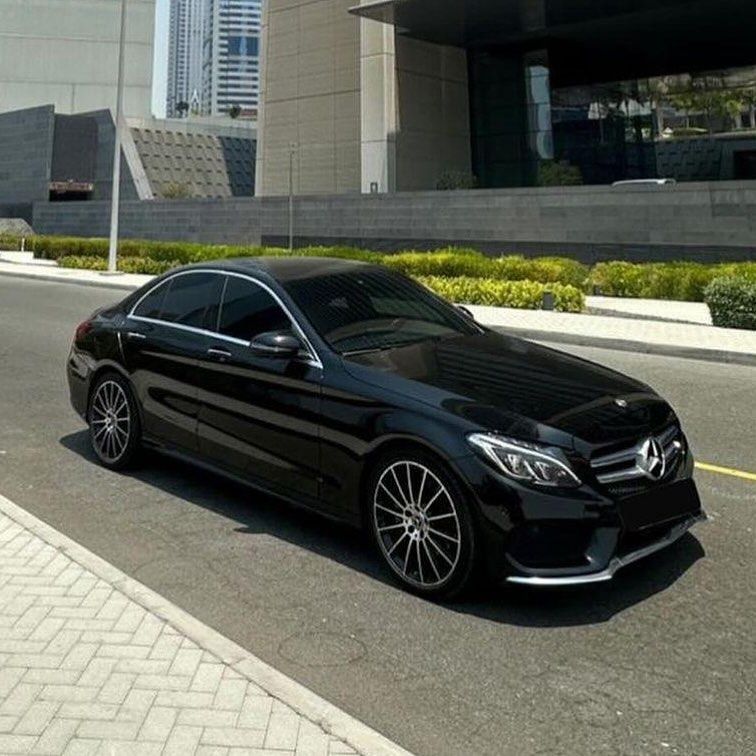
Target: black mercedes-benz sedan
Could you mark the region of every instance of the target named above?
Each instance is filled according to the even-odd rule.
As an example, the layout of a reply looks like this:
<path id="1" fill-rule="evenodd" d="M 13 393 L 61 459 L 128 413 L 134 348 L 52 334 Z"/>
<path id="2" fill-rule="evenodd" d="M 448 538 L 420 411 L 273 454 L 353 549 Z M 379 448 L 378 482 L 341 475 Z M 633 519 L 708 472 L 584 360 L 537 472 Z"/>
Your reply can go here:
<path id="1" fill-rule="evenodd" d="M 379 266 L 317 258 L 254 258 L 188 266 L 162 275 L 115 306 L 98 311 L 77 327 L 67 366 L 72 405 L 88 424 L 93 449 L 103 465 L 118 470 L 135 463 L 141 450 L 153 448 L 182 456 L 327 515 L 367 527 L 385 564 L 405 587 L 425 596 L 452 596 L 466 588 L 482 568 L 497 579 L 521 584 L 559 586 L 610 580 L 618 569 L 670 544 L 705 517 L 692 476 L 693 458 L 673 408 L 646 385 L 604 367 L 479 326 L 469 315 L 404 276 Z"/>

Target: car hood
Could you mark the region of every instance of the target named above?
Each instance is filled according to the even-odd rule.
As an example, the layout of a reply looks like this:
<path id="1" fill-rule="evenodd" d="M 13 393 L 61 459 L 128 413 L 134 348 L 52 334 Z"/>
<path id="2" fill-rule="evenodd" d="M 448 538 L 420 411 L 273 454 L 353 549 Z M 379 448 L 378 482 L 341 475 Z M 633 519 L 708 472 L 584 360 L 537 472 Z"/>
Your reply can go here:
<path id="1" fill-rule="evenodd" d="M 352 355 L 344 358 L 345 367 L 354 377 L 452 413 L 474 426 L 523 439 L 538 440 L 561 445 L 601 445 L 637 438 L 659 430 L 674 420 L 674 414 L 668 404 L 643 383 L 591 362 L 517 338 L 491 331 L 476 335 L 462 336 L 379 351 Z"/>

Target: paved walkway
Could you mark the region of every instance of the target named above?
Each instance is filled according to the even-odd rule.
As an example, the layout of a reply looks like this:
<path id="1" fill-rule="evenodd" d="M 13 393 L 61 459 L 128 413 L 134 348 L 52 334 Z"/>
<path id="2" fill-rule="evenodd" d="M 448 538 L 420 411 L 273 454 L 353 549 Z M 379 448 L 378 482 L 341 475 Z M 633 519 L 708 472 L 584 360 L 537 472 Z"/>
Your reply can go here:
<path id="1" fill-rule="evenodd" d="M 0 754 L 146 754 L 214 756 L 253 754 L 260 756 L 364 754 L 407 754 L 402 749 L 276 671 L 17 506 L 0 496 Z"/>
<path id="2" fill-rule="evenodd" d="M 719 328 L 710 326 L 642 319 L 503 308 L 471 306 L 470 309 L 478 321 L 491 327 L 500 327 L 529 339 L 577 344 L 733 363 L 756 365 L 756 331 Z"/>
<path id="3" fill-rule="evenodd" d="M 588 306 L 621 316 L 559 313 L 543 311 L 474 306 L 469 307 L 479 322 L 490 327 L 500 327 L 530 339 L 686 357 L 722 362 L 756 365 L 756 331 L 716 328 L 707 324 L 708 308 L 700 303 L 674 302 L 598 297 L 588 297 Z M 150 276 L 127 274 L 107 277 L 100 272 L 63 269 L 35 264 L 8 263 L 0 261 L 0 275 L 12 275 L 40 280 L 63 281 L 128 290 L 137 288 L 150 280 Z"/>

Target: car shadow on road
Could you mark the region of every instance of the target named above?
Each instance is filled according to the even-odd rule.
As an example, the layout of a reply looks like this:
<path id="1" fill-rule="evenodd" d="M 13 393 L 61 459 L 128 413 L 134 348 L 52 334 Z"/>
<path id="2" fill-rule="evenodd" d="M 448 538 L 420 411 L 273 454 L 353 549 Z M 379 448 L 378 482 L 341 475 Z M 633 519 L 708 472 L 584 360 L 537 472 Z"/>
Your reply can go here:
<path id="1" fill-rule="evenodd" d="M 695 536 L 689 533 L 666 549 L 629 566 L 618 572 L 611 581 L 589 585 L 563 588 L 533 588 L 512 585 L 497 589 L 486 588 L 487 599 L 482 595 L 475 596 L 474 601 L 459 603 L 451 608 L 492 621 L 527 627 L 567 627 L 606 622 L 625 610 L 641 603 L 673 586 L 696 562 L 705 556 L 704 548 Z"/>
<path id="2" fill-rule="evenodd" d="M 125 474 L 132 478 L 192 504 L 215 512 L 238 523 L 236 531 L 241 534 L 265 534 L 282 540 L 353 569 L 396 590 L 401 590 L 383 567 L 367 536 L 348 525 L 332 521 L 309 510 L 285 503 L 269 494 L 255 494 L 254 505 L 250 505 L 249 487 L 180 460 L 157 453 L 147 453 L 142 466 Z M 668 548 L 622 570 L 612 581 L 587 586 L 555 589 L 496 585 L 485 579 L 463 600 L 439 604 L 446 609 L 505 624 L 529 627 L 562 627 L 601 623 L 669 588 L 705 555 L 702 545 L 690 532 Z M 82 431 L 62 437 L 61 444 L 91 464 L 98 464 L 90 445 L 87 431 Z"/>

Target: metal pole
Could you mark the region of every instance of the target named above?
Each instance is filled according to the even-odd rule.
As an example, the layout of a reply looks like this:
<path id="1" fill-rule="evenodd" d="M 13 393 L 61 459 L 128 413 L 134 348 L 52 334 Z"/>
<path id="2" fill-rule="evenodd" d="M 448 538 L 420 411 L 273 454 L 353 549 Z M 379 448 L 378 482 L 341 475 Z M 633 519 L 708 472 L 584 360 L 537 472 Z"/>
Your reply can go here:
<path id="1" fill-rule="evenodd" d="M 293 254 L 294 242 L 294 198 L 293 175 L 294 151 L 294 145 L 290 146 L 289 163 L 289 202 L 288 206 L 289 216 L 289 226 L 288 230 L 289 234 L 289 252 Z"/>
<path id="2" fill-rule="evenodd" d="M 123 108 L 125 51 L 126 35 L 126 0 L 121 0 L 121 17 L 118 66 L 117 97 L 115 123 L 115 139 L 113 171 L 111 217 L 109 254 L 108 261 L 108 272 L 112 274 L 117 271 L 117 253 L 119 226 L 121 155 Z"/>

